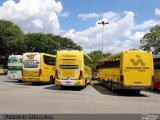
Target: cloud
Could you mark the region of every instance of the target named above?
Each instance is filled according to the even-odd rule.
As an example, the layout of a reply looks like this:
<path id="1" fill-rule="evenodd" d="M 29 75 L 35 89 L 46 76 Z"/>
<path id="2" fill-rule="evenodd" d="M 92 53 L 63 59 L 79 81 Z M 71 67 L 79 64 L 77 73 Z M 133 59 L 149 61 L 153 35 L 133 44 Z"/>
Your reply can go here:
<path id="1" fill-rule="evenodd" d="M 24 32 L 36 32 L 51 33 L 58 34 L 60 31 L 60 25 L 58 19 L 58 14 L 60 14 L 61 13 L 63 8 L 62 7 L 61 2 L 57 2 L 54 0 L 18 0 L 20 1 L 16 3 L 14 0 L 6 0 L 0 7 L 0 19 L 6 19 L 11 21 L 19 25 Z"/>
<path id="2" fill-rule="evenodd" d="M 160 8 L 156 8 L 155 11 L 155 15 L 156 15 L 160 16 Z"/>
<path id="3" fill-rule="evenodd" d="M 70 13 L 66 12 L 63 13 L 59 15 L 62 17 L 69 17 Z"/>
<path id="4" fill-rule="evenodd" d="M 111 20 L 110 23 L 104 26 L 103 43 L 103 48 L 104 52 L 107 52 L 116 53 L 123 50 L 127 50 L 133 48 L 137 48 L 139 44 L 138 38 L 139 39 L 142 35 L 142 33 L 132 33 L 132 29 L 135 23 L 134 22 L 134 13 L 129 11 L 127 11 L 121 14 L 118 14 L 114 12 L 107 12 L 104 14 L 102 16 L 101 20 L 108 21 L 106 20 Z M 87 52 L 87 53 L 94 50 L 102 50 L 102 26 L 98 24 L 96 24 L 100 21 L 97 21 L 95 25 L 96 26 L 94 26 L 82 31 L 78 31 L 74 30 L 75 29 L 70 30 L 64 34 L 64 37 L 66 37 L 70 38 L 83 47 L 85 52 Z"/>
<path id="5" fill-rule="evenodd" d="M 101 13 L 100 14 L 94 13 L 90 13 L 82 14 L 78 14 L 78 17 L 84 19 L 82 20 L 86 20 L 94 18 L 94 19 L 97 18 L 101 18 L 99 17 L 104 18 L 108 21 L 110 21 L 114 19 L 115 21 L 116 19 L 114 18 L 119 16 L 118 15 L 116 12 L 109 11 L 111 12 Z"/>
<path id="6" fill-rule="evenodd" d="M 160 21 L 159 21 L 152 19 L 150 20 L 144 22 L 144 23 L 136 25 L 136 26 L 133 28 L 137 30 L 140 29 L 138 30 L 143 29 L 147 29 L 151 27 L 153 27 L 159 24 L 160 24 Z"/>
<path id="7" fill-rule="evenodd" d="M 78 17 L 84 19 L 82 20 L 87 20 L 93 18 L 99 18 L 99 15 L 96 13 L 91 13 L 87 14 L 79 14 Z"/>
<path id="8" fill-rule="evenodd" d="M 106 54 L 106 52 L 117 53 L 123 50 L 127 50 L 135 48 L 139 48 L 140 44 L 140 41 L 142 38 L 150 28 L 156 26 L 154 25 L 160 24 L 160 21 L 153 19 L 147 20 L 140 24 L 136 24 L 135 21 L 135 13 L 131 11 L 125 11 L 121 14 L 111 11 L 99 14 L 94 14 L 100 17 L 98 18 L 101 20 L 97 20 L 95 25 L 87 29 L 81 31 L 77 31 L 73 29 L 70 30 L 63 35 L 65 37 L 67 37 L 75 41 L 76 43 L 81 45 L 86 53 L 88 53 L 94 50 L 102 50 L 102 25 L 99 25 L 98 22 L 103 20 L 104 21 L 108 22 L 110 23 L 104 26 L 103 37 L 103 50 Z M 83 17 L 86 19 L 87 19 L 87 17 Z"/>

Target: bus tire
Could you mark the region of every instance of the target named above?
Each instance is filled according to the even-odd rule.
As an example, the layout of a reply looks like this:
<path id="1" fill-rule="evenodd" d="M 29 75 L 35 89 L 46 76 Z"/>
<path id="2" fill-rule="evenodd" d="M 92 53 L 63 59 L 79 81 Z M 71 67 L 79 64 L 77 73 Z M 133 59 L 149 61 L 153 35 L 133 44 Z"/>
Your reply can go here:
<path id="1" fill-rule="evenodd" d="M 36 82 L 32 82 L 32 85 L 37 85 L 37 83 Z"/>
<path id="2" fill-rule="evenodd" d="M 158 90 L 152 85 L 150 89 L 153 91 L 154 91 Z"/>
<path id="3" fill-rule="evenodd" d="M 85 80 L 85 89 L 87 86 L 87 80 Z"/>
<path id="4" fill-rule="evenodd" d="M 61 85 L 60 86 L 62 90 L 66 88 L 65 86 Z"/>
<path id="5" fill-rule="evenodd" d="M 100 78 L 97 78 L 97 80 L 100 84 Z"/>
<path id="6" fill-rule="evenodd" d="M 54 84 L 55 82 L 52 76 L 51 77 L 50 75 L 49 84 Z"/>
<path id="7" fill-rule="evenodd" d="M 135 90 L 134 93 L 135 94 L 137 95 L 140 94 L 141 90 Z"/>
<path id="8" fill-rule="evenodd" d="M 91 79 L 88 84 L 89 85 L 91 85 Z"/>
<path id="9" fill-rule="evenodd" d="M 22 80 L 18 80 L 18 83 L 22 83 Z"/>
<path id="10" fill-rule="evenodd" d="M 85 79 L 85 85 L 84 83 L 83 89 L 87 87 L 87 81 Z"/>
<path id="11" fill-rule="evenodd" d="M 111 80 L 111 91 L 113 91 L 114 93 L 115 89 L 114 84 Z"/>
<path id="12" fill-rule="evenodd" d="M 140 93 L 141 90 L 130 90 L 132 91 L 127 91 L 135 95 L 141 94 Z"/>
<path id="13" fill-rule="evenodd" d="M 112 88 L 111 81 L 107 82 L 109 83 L 108 86 L 109 90 L 113 89 Z"/>

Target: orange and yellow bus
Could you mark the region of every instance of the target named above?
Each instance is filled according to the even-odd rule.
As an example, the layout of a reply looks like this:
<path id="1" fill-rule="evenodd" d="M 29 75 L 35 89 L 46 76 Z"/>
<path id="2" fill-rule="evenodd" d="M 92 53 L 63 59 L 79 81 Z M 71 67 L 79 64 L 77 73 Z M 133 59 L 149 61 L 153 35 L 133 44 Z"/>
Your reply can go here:
<path id="1" fill-rule="evenodd" d="M 25 53 L 23 54 L 22 63 L 22 81 L 27 82 L 32 82 L 32 84 L 43 83 L 54 83 L 55 81 L 55 62 L 56 56 L 54 55 L 52 55 L 44 53 L 32 52 L 34 53 L 30 52 L 32 53 Z"/>
<path id="2" fill-rule="evenodd" d="M 91 62 L 89 56 L 85 55 L 83 51 L 75 50 L 59 50 L 61 51 L 57 51 L 56 60 L 56 80 L 55 84 L 58 85 L 59 85 L 63 88 L 65 86 L 80 86 L 84 88 L 88 85 L 87 84 L 91 82 L 92 76 L 92 72 L 91 68 L 87 66 L 87 62 Z"/>
<path id="3" fill-rule="evenodd" d="M 97 67 L 98 71 L 98 79 L 99 79 L 101 83 L 105 84 L 109 89 L 113 91 L 117 89 L 133 90 L 135 93 L 139 93 L 141 90 L 145 89 L 149 89 L 151 86 L 152 81 L 153 77 L 153 59 L 152 54 L 151 52 L 141 51 L 123 51 L 121 53 L 104 58 L 100 61 Z"/>
<path id="4" fill-rule="evenodd" d="M 154 66 L 154 80 L 152 86 L 153 89 L 160 89 L 160 54 L 156 55 L 153 56 Z"/>

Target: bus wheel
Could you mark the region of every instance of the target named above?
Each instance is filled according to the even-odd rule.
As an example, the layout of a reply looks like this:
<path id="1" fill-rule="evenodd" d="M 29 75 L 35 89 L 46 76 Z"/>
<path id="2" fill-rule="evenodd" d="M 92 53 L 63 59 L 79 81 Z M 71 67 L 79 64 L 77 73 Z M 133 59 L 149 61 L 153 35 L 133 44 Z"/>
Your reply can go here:
<path id="1" fill-rule="evenodd" d="M 61 87 L 60 85 L 61 89 L 65 89 L 65 86 L 61 85 Z"/>
<path id="2" fill-rule="evenodd" d="M 135 90 L 134 89 L 133 94 L 139 95 L 137 94 L 140 94 L 141 90 Z"/>
<path id="3" fill-rule="evenodd" d="M 22 80 L 18 80 L 19 83 L 22 83 Z"/>
<path id="4" fill-rule="evenodd" d="M 88 84 L 89 85 L 91 85 L 91 79 Z"/>
<path id="5" fill-rule="evenodd" d="M 150 89 L 153 91 L 158 90 L 152 85 Z"/>
<path id="6" fill-rule="evenodd" d="M 115 87 L 113 82 L 111 82 L 111 91 L 115 92 Z"/>
<path id="7" fill-rule="evenodd" d="M 50 85 L 53 84 L 52 76 L 51 78 L 50 76 L 48 84 Z"/>
<path id="8" fill-rule="evenodd" d="M 109 88 L 109 79 L 106 83 L 106 87 Z"/>
<path id="9" fill-rule="evenodd" d="M 49 84 L 55 84 L 55 80 L 51 75 L 50 77 Z"/>
<path id="10" fill-rule="evenodd" d="M 100 78 L 97 78 L 97 81 L 100 82 Z"/>
<path id="11" fill-rule="evenodd" d="M 85 86 L 84 84 L 83 89 L 87 87 L 87 81 L 85 79 Z"/>
<path id="12" fill-rule="evenodd" d="M 108 83 L 108 87 L 110 91 L 112 89 L 112 85 L 110 80 Z"/>
<path id="13" fill-rule="evenodd" d="M 87 86 L 87 80 L 85 80 L 85 89 Z"/>
<path id="14" fill-rule="evenodd" d="M 32 82 L 32 85 L 37 85 L 37 83 L 36 82 Z"/>

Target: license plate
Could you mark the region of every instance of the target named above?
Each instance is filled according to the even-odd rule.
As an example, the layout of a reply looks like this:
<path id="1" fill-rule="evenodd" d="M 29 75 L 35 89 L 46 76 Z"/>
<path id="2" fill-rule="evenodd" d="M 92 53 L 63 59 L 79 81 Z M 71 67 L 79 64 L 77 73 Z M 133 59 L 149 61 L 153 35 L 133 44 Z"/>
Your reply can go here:
<path id="1" fill-rule="evenodd" d="M 72 82 L 70 81 L 66 81 L 67 84 L 70 84 Z"/>

